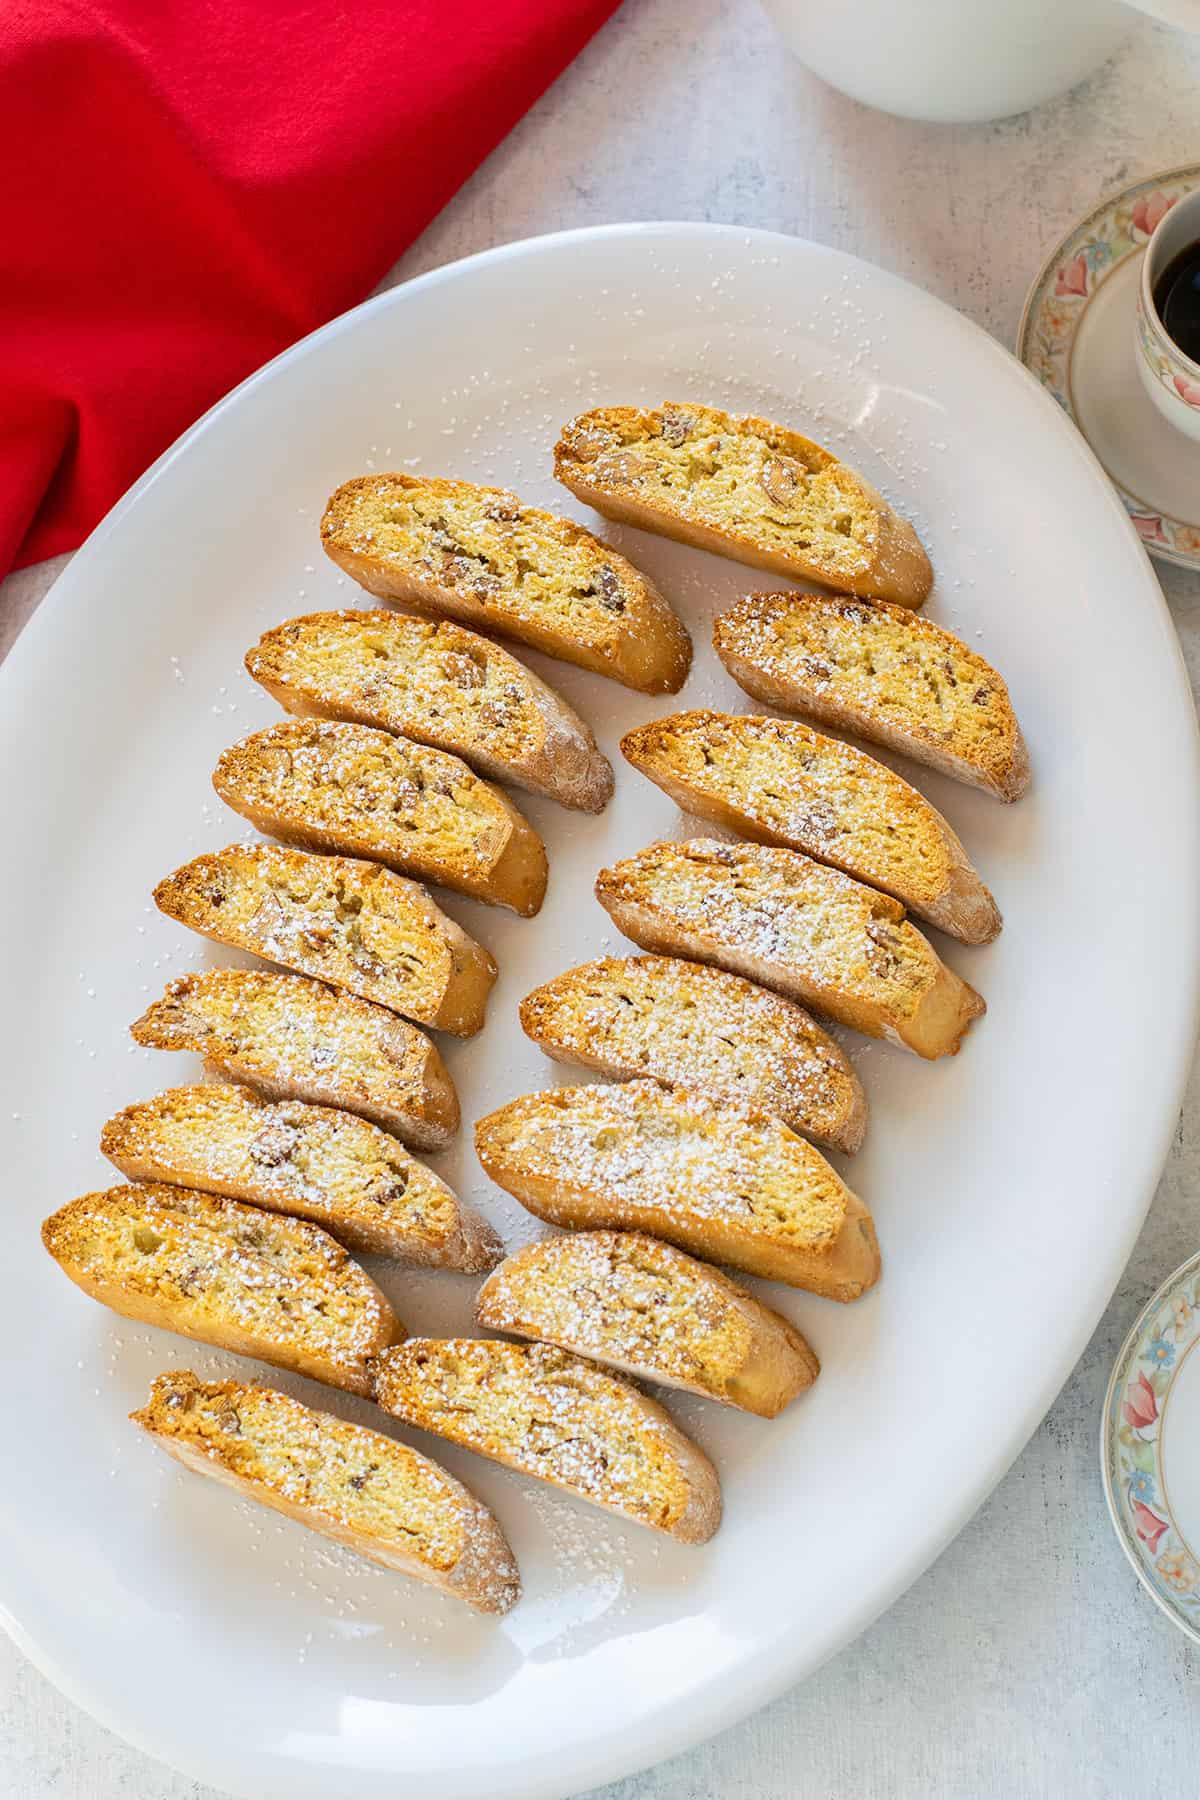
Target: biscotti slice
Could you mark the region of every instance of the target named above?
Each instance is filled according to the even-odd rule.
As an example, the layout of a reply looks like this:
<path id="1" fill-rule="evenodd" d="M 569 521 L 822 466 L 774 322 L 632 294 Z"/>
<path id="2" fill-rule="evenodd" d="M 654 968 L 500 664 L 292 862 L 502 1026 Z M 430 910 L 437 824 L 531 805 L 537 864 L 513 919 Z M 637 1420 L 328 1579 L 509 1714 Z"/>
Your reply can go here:
<path id="1" fill-rule="evenodd" d="M 1029 785 L 1028 753 L 1004 681 L 995 669 L 951 632 L 895 604 L 812 593 L 763 593 L 748 595 L 715 620 L 713 639 L 718 656 L 734 679 L 753 699 L 808 715 L 888 747 L 1007 801 L 1017 799 Z"/>
<path id="2" fill-rule="evenodd" d="M 626 758 L 686 811 L 757 840 L 802 851 L 894 896 L 918 915 L 966 943 L 983 944 L 997 936 L 1002 922 L 994 900 L 972 867 L 959 840 L 935 808 L 899 776 L 867 754 L 796 721 L 698 710 L 654 721 L 627 734 L 620 745 Z"/>
<path id="3" fill-rule="evenodd" d="M 715 1261 L 846 1302 L 856 1299 L 879 1278 L 879 1253 L 871 1215 L 816 1149 L 769 1112 L 714 1099 L 696 1090 L 638 1081 L 551 1090 L 522 1097 L 477 1122 L 476 1151 L 487 1174 L 540 1219 L 570 1228 L 645 1231 Z"/>
<path id="4" fill-rule="evenodd" d="M 320 528 L 325 552 L 369 592 L 492 631 L 646 693 L 677 692 L 691 665 L 691 642 L 682 624 L 649 580 L 610 547 L 577 524 L 523 504 L 506 490 L 400 473 L 362 477 L 347 482 L 330 497 Z"/>
<path id="5" fill-rule="evenodd" d="M 106 1123 L 101 1136 L 101 1152 L 132 1181 L 172 1183 L 218 1194 L 316 1222 L 351 1250 L 397 1257 L 411 1263 L 475 1273 L 493 1268 L 502 1254 L 499 1238 L 479 1215 L 459 1201 L 450 1188 L 387 1133 L 356 1114 L 292 1101 L 268 1102 L 244 1087 L 213 1083 L 176 1088 L 125 1108 Z"/>
<path id="6" fill-rule="evenodd" d="M 288 712 L 350 721 L 395 732 L 462 758 L 483 775 L 554 799 L 566 806 L 591 813 L 602 811 L 613 792 L 613 773 L 587 725 L 554 690 L 498 645 L 447 620 L 416 618 L 386 611 L 326 612 L 295 619 L 267 632 L 244 659 L 248 671 Z"/>
<path id="7" fill-rule="evenodd" d="M 762 846 L 697 839 L 682 843 L 659 843 L 599 874 L 596 895 L 620 929 L 644 948 L 700 958 L 763 983 L 837 1021 L 931 1059 L 956 1052 L 969 1025 L 987 1009 L 981 996 L 943 963 L 895 900 L 795 852 Z"/>
<path id="8" fill-rule="evenodd" d="M 406 1335 L 385 1297 L 340 1244 L 313 1223 L 182 1187 L 148 1184 L 118 1187 L 71 1201 L 45 1221 L 41 1232 L 46 1249 L 81 1290 L 122 1315 L 366 1395 L 373 1392 L 369 1358 Z"/>
<path id="9" fill-rule="evenodd" d="M 214 1072 L 248 1084 L 272 1100 L 290 1099 L 357 1112 L 419 1150 L 443 1149 L 460 1126 L 460 1110 L 456 1090 L 437 1050 L 420 1031 L 384 1009 L 301 976 L 221 968 L 175 980 L 131 1028 L 134 1039 L 145 1046 L 198 1052 Z"/>
<path id="10" fill-rule="evenodd" d="M 764 1417 L 774 1417 L 818 1376 L 819 1364 L 809 1345 L 785 1318 L 765 1306 L 720 1271 L 655 1238 L 628 1232 L 577 1231 L 536 1241 L 508 1258 L 485 1282 L 477 1295 L 476 1316 L 483 1327 L 553 1344 L 638 1377 L 705 1396 Z"/>
<path id="11" fill-rule="evenodd" d="M 513 1554 L 493 1514 L 442 1466 L 390 1437 L 311 1408 L 283 1393 L 238 1381 L 207 1381 L 180 1369 L 156 1377 L 146 1406 L 129 1417 L 180 1463 L 388 1568 L 443 1590 L 483 1613 L 504 1614 L 520 1595 L 520 1580 Z"/>
<path id="12" fill-rule="evenodd" d="M 915 532 L 860 475 L 825 449 L 785 427 L 752 416 L 735 417 L 709 406 L 668 402 L 654 410 L 621 407 L 596 409 L 578 416 L 563 429 L 555 449 L 555 475 L 575 496 L 610 517 L 785 576 L 815 578 L 844 591 L 919 606 L 930 592 L 933 571 Z"/>
<path id="13" fill-rule="evenodd" d="M 222 754 L 212 781 L 224 802 L 262 830 L 303 848 L 372 859 L 403 873 L 530 917 L 538 911 L 545 893 L 547 868 L 544 846 L 535 831 L 499 790 L 480 779 L 458 758 L 382 731 L 350 723 L 293 720 L 254 734 Z"/>
<path id="14" fill-rule="evenodd" d="M 554 1346 L 471 1339 L 422 1339 L 381 1355 L 377 1362 L 376 1400 L 387 1412 L 510 1467 L 691 1544 L 711 1538 L 720 1521 L 721 1501 L 716 1473 L 706 1456 L 679 1430 L 665 1410 L 626 1381 Z"/>
<path id="15" fill-rule="evenodd" d="M 619 1078 L 646 1076 L 667 1084 L 683 1083 L 725 1098 L 761 1105 L 823 1144 L 850 1152 L 859 1149 L 865 1130 L 867 1106 L 861 1084 L 842 1049 L 796 1005 L 739 976 L 667 955 L 602 959 L 573 968 L 529 994 L 519 1007 L 523 1030 L 549 1056 Z"/>
<path id="16" fill-rule="evenodd" d="M 349 858 L 312 854 L 272 844 L 242 844 L 199 856 L 159 883 L 153 896 L 161 911 L 211 939 L 249 951 L 379 1004 L 418 1022 L 464 1037 L 476 1034 L 484 1023 L 487 998 L 498 971 L 492 956 L 435 905 L 422 887 L 376 864 Z"/>

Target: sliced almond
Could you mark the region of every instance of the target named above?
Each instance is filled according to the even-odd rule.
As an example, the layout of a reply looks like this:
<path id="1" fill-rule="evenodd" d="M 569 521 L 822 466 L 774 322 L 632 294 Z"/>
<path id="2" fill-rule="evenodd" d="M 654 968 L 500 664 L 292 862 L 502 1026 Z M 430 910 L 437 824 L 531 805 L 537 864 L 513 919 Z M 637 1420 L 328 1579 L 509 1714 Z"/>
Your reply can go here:
<path id="1" fill-rule="evenodd" d="M 759 478 L 761 487 L 773 504 L 785 509 L 791 506 L 803 483 L 804 472 L 797 463 L 788 458 L 774 457 L 766 462 Z"/>
<path id="2" fill-rule="evenodd" d="M 614 483 L 634 483 L 653 472 L 653 464 L 646 458 L 628 450 L 623 450 L 602 457 L 596 464 L 596 475 L 601 480 Z"/>

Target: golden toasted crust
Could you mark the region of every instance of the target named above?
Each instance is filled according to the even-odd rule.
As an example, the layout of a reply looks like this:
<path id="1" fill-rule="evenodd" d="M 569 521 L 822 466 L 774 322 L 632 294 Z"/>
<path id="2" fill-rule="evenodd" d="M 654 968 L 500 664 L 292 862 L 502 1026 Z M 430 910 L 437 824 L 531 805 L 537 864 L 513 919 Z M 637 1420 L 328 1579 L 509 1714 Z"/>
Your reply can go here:
<path id="1" fill-rule="evenodd" d="M 156 1377 L 146 1406 L 129 1417 L 178 1461 L 383 1566 L 432 1585 L 491 1615 L 506 1612 L 520 1595 L 519 1574 L 510 1548 L 492 1513 L 440 1465 L 390 1437 L 308 1407 L 280 1392 L 236 1381 L 207 1381 L 180 1369 Z"/>
<path id="2" fill-rule="evenodd" d="M 411 1263 L 476 1273 L 494 1268 L 502 1253 L 499 1238 L 479 1215 L 459 1201 L 450 1188 L 379 1127 L 351 1113 L 289 1101 L 269 1103 L 243 1087 L 207 1084 L 176 1088 L 126 1108 L 105 1123 L 100 1149 L 132 1182 L 172 1182 L 315 1221 L 351 1250 L 394 1256 Z"/>
<path id="3" fill-rule="evenodd" d="M 558 694 L 500 646 L 449 621 L 410 617 L 383 610 L 327 612 L 294 619 L 267 632 L 244 659 L 248 671 L 288 712 L 347 721 L 385 729 L 462 758 L 484 776 L 541 794 L 584 812 L 602 812 L 613 791 L 613 775 L 588 726 Z"/>
<path id="4" fill-rule="evenodd" d="M 500 791 L 482 781 L 459 759 L 382 731 L 347 723 L 293 720 L 254 734 L 223 753 L 212 780 L 221 799 L 260 829 L 304 848 L 370 858 L 393 869 L 530 917 L 538 911 L 545 893 L 548 866 L 540 837 Z"/>
<path id="5" fill-rule="evenodd" d="M 460 1126 L 457 1092 L 437 1050 L 419 1030 L 384 1009 L 301 976 L 236 969 L 218 969 L 177 979 L 131 1028 L 135 1041 L 146 1046 L 199 1052 L 218 1072 L 248 1084 L 267 1097 L 341 1108 L 363 1116 L 419 1150 L 443 1149 Z"/>
<path id="6" fill-rule="evenodd" d="M 627 1382 L 550 1345 L 467 1339 L 413 1339 L 407 1346 L 384 1352 L 377 1360 L 376 1399 L 385 1410 L 413 1424 L 685 1542 L 704 1542 L 714 1534 L 722 1507 L 716 1472 L 705 1455 L 679 1431 L 666 1411 Z"/>
<path id="7" fill-rule="evenodd" d="M 1002 927 L 999 911 L 950 826 L 923 796 L 883 764 L 845 743 L 823 736 L 799 721 L 697 710 L 654 721 L 625 735 L 620 748 L 627 759 L 687 811 L 759 841 L 800 850 L 886 892 L 951 935 L 974 945 L 991 941 Z"/>
<path id="8" fill-rule="evenodd" d="M 521 1027 L 547 1055 L 617 1077 L 648 1076 L 667 1084 L 683 1083 L 725 1098 L 763 1106 L 819 1142 L 851 1152 L 859 1148 L 865 1131 L 867 1100 L 846 1054 L 799 1007 L 736 975 L 670 956 L 604 958 L 573 968 L 529 994 L 520 1005 Z"/>
<path id="9" fill-rule="evenodd" d="M 476 1316 L 483 1327 L 553 1344 L 633 1375 L 708 1397 L 765 1417 L 774 1417 L 818 1376 L 819 1362 L 802 1336 L 779 1314 L 766 1307 L 721 1272 L 652 1237 L 613 1231 L 575 1231 L 531 1244 L 507 1259 L 485 1282 L 477 1295 Z"/>
<path id="10" fill-rule="evenodd" d="M 580 415 L 564 427 L 555 450 L 555 475 L 572 493 L 607 516 L 785 576 L 816 578 L 841 590 L 919 606 L 930 591 L 933 570 L 915 532 L 862 477 L 822 447 L 784 427 L 754 416 L 738 417 L 699 404 L 666 402 L 660 409 L 600 408 Z"/>
<path id="11" fill-rule="evenodd" d="M 749 695 L 774 706 L 803 713 L 883 745 L 1009 802 L 1026 791 L 1030 775 L 1028 755 L 1005 683 L 995 669 L 951 632 L 894 604 L 812 593 L 763 593 L 747 595 L 714 621 L 713 644 L 726 669 Z"/>
<path id="12" fill-rule="evenodd" d="M 373 863 L 342 857 L 316 855 L 271 844 L 242 844 L 199 856 L 160 882 L 153 895 L 161 911 L 210 938 L 258 954 L 278 964 L 325 981 L 423 1024 L 471 1037 L 483 1026 L 488 995 L 497 973 L 493 957 L 436 906 L 422 887 Z"/>
<path id="13" fill-rule="evenodd" d="M 316 1225 L 182 1187 L 151 1184 L 120 1187 L 83 1196 L 55 1212 L 42 1226 L 43 1245 L 81 1290 L 122 1315 L 291 1370 L 367 1396 L 373 1391 L 369 1358 L 407 1335 L 384 1296 L 341 1245 Z"/>
<path id="14" fill-rule="evenodd" d="M 910 1049 L 928 1059 L 955 1053 L 969 1024 L 987 1010 L 983 999 L 943 963 L 893 899 L 795 852 L 763 846 L 697 839 L 682 843 L 658 843 L 598 875 L 596 895 L 622 931 L 645 948 L 704 959 L 769 986 L 848 1026 Z"/>
<path id="15" fill-rule="evenodd" d="M 549 1090 L 517 1099 L 476 1123 L 475 1148 L 486 1173 L 542 1220 L 574 1229 L 599 1227 L 652 1233 L 703 1257 L 841 1301 L 855 1300 L 879 1278 L 879 1252 L 871 1215 L 816 1149 L 772 1114 L 684 1088 L 663 1089 L 650 1081 Z"/>
<path id="16" fill-rule="evenodd" d="M 687 676 L 692 648 L 687 632 L 653 585 L 623 557 L 575 523 L 522 504 L 509 491 L 463 482 L 401 474 L 381 474 L 349 480 L 330 497 L 320 529 L 325 552 L 369 592 L 496 632 L 647 693 L 677 692 Z"/>

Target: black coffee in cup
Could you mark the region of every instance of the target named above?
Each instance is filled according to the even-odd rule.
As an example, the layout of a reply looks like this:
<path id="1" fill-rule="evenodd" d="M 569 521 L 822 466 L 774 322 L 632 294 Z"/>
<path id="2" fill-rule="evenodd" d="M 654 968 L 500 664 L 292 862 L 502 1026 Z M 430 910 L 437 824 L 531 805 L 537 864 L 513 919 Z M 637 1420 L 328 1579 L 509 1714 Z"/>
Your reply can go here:
<path id="1" fill-rule="evenodd" d="M 1167 334 L 1183 354 L 1200 363 L 1200 240 L 1185 247 L 1175 255 L 1154 283 L 1153 298 L 1155 309 Z"/>

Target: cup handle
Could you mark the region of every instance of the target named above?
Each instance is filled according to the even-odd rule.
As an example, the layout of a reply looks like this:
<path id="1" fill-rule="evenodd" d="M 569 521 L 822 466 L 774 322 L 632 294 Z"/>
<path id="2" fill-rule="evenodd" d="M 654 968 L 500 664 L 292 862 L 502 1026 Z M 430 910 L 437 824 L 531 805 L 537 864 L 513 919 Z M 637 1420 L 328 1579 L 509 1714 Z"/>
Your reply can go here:
<path id="1" fill-rule="evenodd" d="M 1123 0 L 1129 8 L 1163 23 L 1184 31 L 1200 32 L 1200 0 Z"/>

